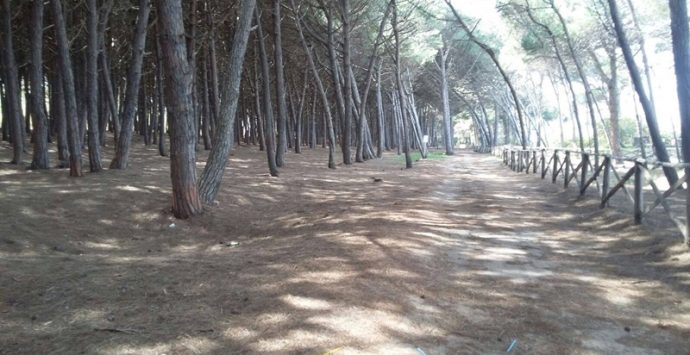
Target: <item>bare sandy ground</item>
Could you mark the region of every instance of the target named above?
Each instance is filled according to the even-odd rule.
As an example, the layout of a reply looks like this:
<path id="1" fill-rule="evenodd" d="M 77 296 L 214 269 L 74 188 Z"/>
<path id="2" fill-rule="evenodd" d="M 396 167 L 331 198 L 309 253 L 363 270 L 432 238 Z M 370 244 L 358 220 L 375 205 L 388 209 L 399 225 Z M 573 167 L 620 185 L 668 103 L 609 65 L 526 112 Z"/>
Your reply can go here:
<path id="1" fill-rule="evenodd" d="M 413 170 L 402 170 L 403 163 L 394 156 L 332 171 L 326 169 L 324 149 L 289 155 L 278 179 L 266 175 L 265 155 L 254 148 L 239 147 L 232 157 L 217 206 L 201 217 L 188 221 L 175 221 L 168 211 L 170 186 L 167 159 L 156 157 L 153 149 L 135 148 L 133 165 L 126 171 L 107 171 L 72 180 L 65 171 L 23 172 L 5 164 L 0 167 L 0 354 L 216 354 L 239 353 L 278 354 L 350 354 L 354 353 L 427 354 L 504 353 L 515 339 L 514 354 L 687 354 L 690 350 L 690 262 L 676 231 L 667 223 L 635 227 L 629 216 L 612 209 L 599 210 L 592 199 L 576 199 L 575 194 L 532 176 L 513 173 L 491 156 L 463 152 L 449 159 L 418 162 Z M 9 149 L 3 144 L 0 157 L 8 161 Z"/>

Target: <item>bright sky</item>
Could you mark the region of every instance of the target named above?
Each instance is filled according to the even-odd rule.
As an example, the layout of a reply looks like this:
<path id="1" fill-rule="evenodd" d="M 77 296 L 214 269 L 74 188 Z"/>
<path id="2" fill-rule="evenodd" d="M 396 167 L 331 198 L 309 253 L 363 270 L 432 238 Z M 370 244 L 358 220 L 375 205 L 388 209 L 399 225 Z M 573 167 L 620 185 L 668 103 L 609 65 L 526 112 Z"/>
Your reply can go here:
<path id="1" fill-rule="evenodd" d="M 658 47 L 651 36 L 647 36 L 647 50 L 651 62 L 653 77 L 654 94 L 657 105 L 657 118 L 662 132 L 671 132 L 673 123 L 678 131 L 680 125 L 677 100 L 675 76 L 673 68 L 673 59 L 671 51 L 658 52 L 654 49 Z M 479 27 L 483 32 L 499 34 L 507 44 L 501 54 L 501 60 L 509 70 L 529 70 L 516 60 L 519 55 L 519 43 L 515 35 L 496 10 L 496 0 L 453 0 L 453 4 L 459 12 L 480 20 Z M 622 116 L 634 118 L 635 112 L 633 104 L 635 103 L 632 88 L 628 87 L 622 91 Z M 627 68 L 621 60 L 619 75 L 630 84 Z M 573 11 L 585 10 L 581 5 L 569 10 L 571 15 Z M 602 110 L 606 111 L 605 103 L 600 103 Z M 568 17 L 568 12 L 563 14 Z M 641 69 L 641 59 L 639 64 Z"/>

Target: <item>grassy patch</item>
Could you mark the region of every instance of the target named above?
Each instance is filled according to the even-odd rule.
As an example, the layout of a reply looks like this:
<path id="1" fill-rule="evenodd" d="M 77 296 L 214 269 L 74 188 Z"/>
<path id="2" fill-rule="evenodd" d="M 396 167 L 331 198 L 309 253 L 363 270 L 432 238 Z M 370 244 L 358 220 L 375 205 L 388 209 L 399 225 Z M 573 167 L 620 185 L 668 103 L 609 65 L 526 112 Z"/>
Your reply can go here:
<path id="1" fill-rule="evenodd" d="M 449 157 L 445 155 L 445 153 L 437 151 L 430 151 L 427 155 L 427 159 L 430 160 L 443 160 Z M 421 159 L 421 154 L 417 151 L 413 151 L 411 155 L 413 161 L 417 161 Z M 405 157 L 404 153 L 399 154 L 401 155 L 397 155 L 393 158 L 397 161 L 403 162 L 405 161 Z"/>

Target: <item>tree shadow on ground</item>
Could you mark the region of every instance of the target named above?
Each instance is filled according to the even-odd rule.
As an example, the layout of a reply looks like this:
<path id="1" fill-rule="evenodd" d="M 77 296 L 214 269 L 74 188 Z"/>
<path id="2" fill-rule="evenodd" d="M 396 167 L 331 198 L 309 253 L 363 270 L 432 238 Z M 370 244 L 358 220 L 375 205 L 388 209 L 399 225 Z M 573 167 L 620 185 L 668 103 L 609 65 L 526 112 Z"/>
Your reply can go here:
<path id="1" fill-rule="evenodd" d="M 267 177 L 262 153 L 243 146 L 235 151 L 216 207 L 192 221 L 176 221 L 166 212 L 170 191 L 166 160 L 139 148 L 131 170 L 90 175 L 83 179 L 68 179 L 59 170 L 37 174 L 21 173 L 2 175 L 0 197 L 2 212 L 0 258 L 0 353 L 152 353 L 323 353 L 327 351 L 416 354 L 418 347 L 428 353 L 501 353 L 516 338 L 519 352 L 544 354 L 588 352 L 625 353 L 683 353 L 690 339 L 689 264 L 664 258 L 672 229 L 653 231 L 632 224 L 627 216 L 612 210 L 599 210 L 586 200 L 575 200 L 556 186 L 502 169 L 496 160 L 464 152 L 443 161 L 422 161 L 412 170 L 403 170 L 393 158 L 331 170 L 325 169 L 325 149 L 290 155 L 279 179 Z"/>

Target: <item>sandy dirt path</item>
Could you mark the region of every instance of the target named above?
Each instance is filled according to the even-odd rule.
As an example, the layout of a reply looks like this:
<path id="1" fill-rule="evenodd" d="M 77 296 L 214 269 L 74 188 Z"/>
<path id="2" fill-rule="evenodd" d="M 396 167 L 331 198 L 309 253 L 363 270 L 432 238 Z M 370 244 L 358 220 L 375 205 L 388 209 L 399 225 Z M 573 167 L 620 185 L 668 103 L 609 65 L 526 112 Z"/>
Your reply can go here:
<path id="1" fill-rule="evenodd" d="M 127 354 L 330 353 L 447 354 L 504 353 L 514 340 L 513 354 L 687 354 L 690 348 L 690 270 L 687 253 L 673 246 L 679 239 L 672 228 L 634 226 L 630 217 L 614 210 L 598 210 L 595 201 L 575 198 L 574 194 L 535 177 L 513 173 L 493 157 L 465 152 L 444 160 L 418 162 L 413 170 L 401 170 L 402 162 L 394 156 L 332 171 L 325 169 L 324 150 L 289 156 L 280 178 L 267 177 L 263 153 L 243 146 L 234 152 L 217 206 L 202 217 L 187 221 L 175 221 L 165 209 L 170 200 L 167 161 L 150 150 L 137 149 L 131 169 L 71 179 L 62 171 L 31 173 L 0 165 L 0 354 Z"/>

